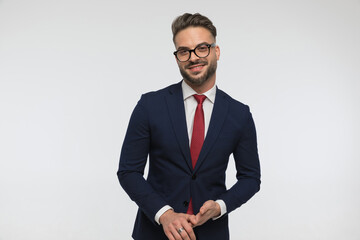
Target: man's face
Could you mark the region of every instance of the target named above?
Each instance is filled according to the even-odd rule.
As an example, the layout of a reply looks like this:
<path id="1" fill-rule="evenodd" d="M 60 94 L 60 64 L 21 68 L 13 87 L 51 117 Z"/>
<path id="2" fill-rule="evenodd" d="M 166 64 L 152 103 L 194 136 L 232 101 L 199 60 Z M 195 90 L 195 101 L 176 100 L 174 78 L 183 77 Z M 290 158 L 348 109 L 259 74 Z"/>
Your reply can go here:
<path id="1" fill-rule="evenodd" d="M 185 62 L 181 62 L 177 60 L 178 65 L 182 76 L 186 80 L 191 84 L 197 86 L 201 86 L 205 83 L 209 81 L 215 82 L 215 74 L 217 66 L 217 60 L 219 60 L 220 52 L 219 47 L 215 46 L 210 48 L 210 54 L 204 58 L 200 58 L 192 52 L 189 60 Z M 175 46 L 177 50 L 182 49 L 193 49 L 200 45 L 205 44 L 213 44 L 215 40 L 210 31 L 205 28 L 201 27 L 189 27 L 177 33 L 175 40 Z"/>

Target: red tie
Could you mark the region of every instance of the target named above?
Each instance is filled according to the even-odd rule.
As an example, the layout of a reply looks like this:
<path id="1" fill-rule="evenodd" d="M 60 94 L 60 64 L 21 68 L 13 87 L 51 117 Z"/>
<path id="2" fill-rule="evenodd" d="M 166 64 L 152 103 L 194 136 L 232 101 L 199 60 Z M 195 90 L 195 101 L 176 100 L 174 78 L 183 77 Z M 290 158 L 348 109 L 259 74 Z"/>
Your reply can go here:
<path id="1" fill-rule="evenodd" d="M 204 140 L 205 130 L 203 106 L 203 102 L 206 98 L 206 96 L 204 95 L 193 95 L 196 100 L 198 103 L 195 113 L 193 127 L 190 149 L 192 164 L 192 166 L 194 169 L 199 156 Z M 190 199 L 189 206 L 187 212 L 189 214 L 193 214 L 192 199 Z"/>

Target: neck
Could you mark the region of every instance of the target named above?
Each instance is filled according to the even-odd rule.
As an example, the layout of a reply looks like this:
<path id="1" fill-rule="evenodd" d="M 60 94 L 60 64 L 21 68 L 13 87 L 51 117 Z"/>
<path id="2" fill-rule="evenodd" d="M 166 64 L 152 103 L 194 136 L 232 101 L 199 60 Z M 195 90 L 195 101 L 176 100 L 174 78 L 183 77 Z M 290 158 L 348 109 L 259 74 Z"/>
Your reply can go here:
<path id="1" fill-rule="evenodd" d="M 202 85 L 197 85 L 193 84 L 187 80 L 185 78 L 184 80 L 191 88 L 199 94 L 202 94 L 206 92 L 212 88 L 215 84 L 215 81 L 216 77 L 214 72 L 214 75 L 209 79 L 201 84 Z"/>

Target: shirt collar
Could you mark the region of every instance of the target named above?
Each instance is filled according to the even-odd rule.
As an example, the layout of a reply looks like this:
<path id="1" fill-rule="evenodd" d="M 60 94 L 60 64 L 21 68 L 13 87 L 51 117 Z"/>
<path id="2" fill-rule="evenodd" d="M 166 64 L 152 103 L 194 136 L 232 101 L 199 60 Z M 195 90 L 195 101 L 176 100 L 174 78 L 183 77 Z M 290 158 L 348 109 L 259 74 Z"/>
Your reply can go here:
<path id="1" fill-rule="evenodd" d="M 183 99 L 185 100 L 195 94 L 197 94 L 195 90 L 193 90 L 183 79 L 182 84 Z M 208 98 L 206 99 L 210 100 L 213 104 L 215 100 L 216 90 L 216 84 L 214 84 L 214 86 L 210 89 L 201 95 L 204 95 Z"/>

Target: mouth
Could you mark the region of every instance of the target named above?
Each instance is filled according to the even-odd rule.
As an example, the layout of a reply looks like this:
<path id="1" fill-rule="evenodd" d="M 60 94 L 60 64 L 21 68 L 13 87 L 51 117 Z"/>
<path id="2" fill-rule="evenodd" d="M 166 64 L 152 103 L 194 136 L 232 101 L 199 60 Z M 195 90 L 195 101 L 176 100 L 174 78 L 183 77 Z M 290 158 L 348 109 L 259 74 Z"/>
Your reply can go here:
<path id="1" fill-rule="evenodd" d="M 188 69 L 192 72 L 198 72 L 202 70 L 207 64 L 205 63 L 195 63 L 197 64 L 192 64 L 186 67 Z"/>

